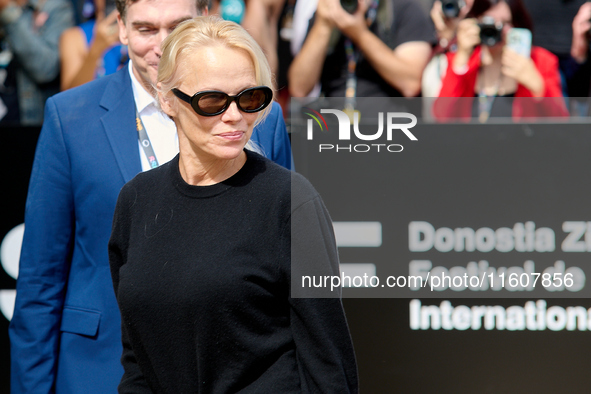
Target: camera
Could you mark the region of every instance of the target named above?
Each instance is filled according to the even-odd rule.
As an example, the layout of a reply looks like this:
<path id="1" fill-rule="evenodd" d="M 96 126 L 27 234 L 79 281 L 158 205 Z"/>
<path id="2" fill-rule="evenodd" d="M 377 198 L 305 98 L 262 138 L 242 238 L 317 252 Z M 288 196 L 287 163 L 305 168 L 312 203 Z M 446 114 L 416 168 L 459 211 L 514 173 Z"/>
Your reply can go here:
<path id="1" fill-rule="evenodd" d="M 484 17 L 478 25 L 480 28 L 480 38 L 483 45 L 489 46 L 493 46 L 498 44 L 502 39 L 503 22 L 495 22 L 494 18 L 490 17 Z"/>
<path id="2" fill-rule="evenodd" d="M 461 9 L 465 6 L 464 0 L 441 0 L 442 10 L 445 17 L 449 19 L 458 17 Z"/>
<path id="3" fill-rule="evenodd" d="M 352 14 L 357 10 L 358 5 L 358 1 L 356 0 L 340 0 L 340 3 L 343 9 Z"/>

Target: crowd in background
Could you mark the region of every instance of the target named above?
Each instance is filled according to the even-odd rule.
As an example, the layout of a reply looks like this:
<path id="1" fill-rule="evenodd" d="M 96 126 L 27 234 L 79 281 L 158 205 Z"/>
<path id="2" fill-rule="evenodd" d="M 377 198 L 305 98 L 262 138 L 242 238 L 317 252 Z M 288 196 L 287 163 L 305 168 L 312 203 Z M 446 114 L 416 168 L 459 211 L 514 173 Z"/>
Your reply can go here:
<path id="1" fill-rule="evenodd" d="M 355 97 L 463 97 L 462 106 L 451 100 L 439 100 L 429 111 L 434 117 L 477 117 L 484 121 L 495 113 L 516 116 L 535 116 L 538 111 L 553 116 L 588 116 L 591 75 L 591 62 L 588 58 L 591 23 L 591 2 L 574 0 L 365 0 L 210 0 L 210 12 L 243 25 L 264 49 L 274 73 L 278 100 L 287 116 L 290 97 L 320 96 L 345 98 L 353 103 Z M 43 120 L 43 105 L 49 96 L 114 72 L 128 61 L 127 48 L 119 43 L 119 28 L 113 0 L 0 0 L 0 125 L 40 125 Z M 533 43 L 522 54 L 506 43 L 510 28 L 526 29 L 532 33 Z M 510 97 L 514 100 L 508 109 L 496 97 Z M 519 101 L 522 97 L 535 100 Z"/>

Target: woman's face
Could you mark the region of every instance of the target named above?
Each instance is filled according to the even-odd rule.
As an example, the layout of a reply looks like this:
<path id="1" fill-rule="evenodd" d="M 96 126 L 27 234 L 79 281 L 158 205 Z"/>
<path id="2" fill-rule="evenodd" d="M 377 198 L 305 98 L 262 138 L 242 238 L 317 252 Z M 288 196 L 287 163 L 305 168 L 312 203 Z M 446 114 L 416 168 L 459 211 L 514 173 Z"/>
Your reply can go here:
<path id="1" fill-rule="evenodd" d="M 169 94 L 169 100 L 177 100 L 176 105 L 162 105 L 163 110 L 175 120 L 179 135 L 179 147 L 182 153 L 194 156 L 203 161 L 230 160 L 239 156 L 251 135 L 258 113 L 247 113 L 240 111 L 234 101 L 230 105 L 226 111 L 221 114 L 213 116 L 204 116 L 197 114 L 189 104 Z M 246 51 L 216 45 L 200 48 L 191 55 L 181 59 L 177 72 L 185 76 L 178 86 L 179 90 L 190 96 L 198 92 L 209 90 L 217 90 L 233 96 L 248 88 L 257 86 L 255 75 L 254 64 Z"/>

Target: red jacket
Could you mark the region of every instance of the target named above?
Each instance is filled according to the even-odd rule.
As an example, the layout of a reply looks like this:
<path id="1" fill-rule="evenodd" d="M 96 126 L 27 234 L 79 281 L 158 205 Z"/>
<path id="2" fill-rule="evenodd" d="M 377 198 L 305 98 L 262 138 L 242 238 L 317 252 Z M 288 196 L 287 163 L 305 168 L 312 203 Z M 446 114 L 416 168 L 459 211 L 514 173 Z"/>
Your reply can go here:
<path id="1" fill-rule="evenodd" d="M 534 98 L 531 92 L 524 85 L 518 84 L 512 106 L 514 119 L 537 117 L 563 117 L 569 115 L 563 98 L 557 57 L 545 49 L 533 46 L 531 52 L 531 57 L 535 65 L 545 82 L 545 90 L 543 98 Z M 452 66 L 455 53 L 448 53 L 448 66 L 446 74 L 442 81 L 439 97 L 465 97 L 465 99 L 457 100 L 450 99 L 436 100 L 434 107 L 434 115 L 439 119 L 462 118 L 470 118 L 472 114 L 472 102 L 475 96 L 474 91 L 481 60 L 481 47 L 479 46 L 473 52 L 468 62 L 466 73 L 459 75 L 455 73 Z"/>

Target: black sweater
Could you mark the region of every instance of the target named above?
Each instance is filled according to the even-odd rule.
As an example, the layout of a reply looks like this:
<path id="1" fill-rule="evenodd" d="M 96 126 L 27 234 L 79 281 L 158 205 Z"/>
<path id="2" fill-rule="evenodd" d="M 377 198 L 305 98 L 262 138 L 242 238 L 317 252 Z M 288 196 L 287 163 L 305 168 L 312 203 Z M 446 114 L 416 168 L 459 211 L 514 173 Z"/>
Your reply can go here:
<path id="1" fill-rule="evenodd" d="M 138 175 L 122 188 L 116 208 L 109 250 L 112 278 L 122 317 L 123 349 L 122 362 L 125 372 L 118 390 L 123 393 L 155 392 L 160 393 L 224 393 L 245 392 L 270 393 L 307 392 L 340 393 L 357 391 L 357 372 L 352 345 L 338 292 L 314 294 L 333 298 L 293 298 L 290 293 L 291 269 L 300 274 L 338 274 L 338 260 L 330 218 L 318 194 L 304 178 L 277 165 L 258 155 L 247 151 L 247 161 L 241 170 L 226 181 L 210 186 L 191 186 L 180 176 L 178 157 L 158 168 Z M 294 290 L 301 280 L 294 277 Z"/>

